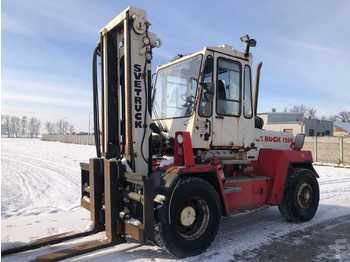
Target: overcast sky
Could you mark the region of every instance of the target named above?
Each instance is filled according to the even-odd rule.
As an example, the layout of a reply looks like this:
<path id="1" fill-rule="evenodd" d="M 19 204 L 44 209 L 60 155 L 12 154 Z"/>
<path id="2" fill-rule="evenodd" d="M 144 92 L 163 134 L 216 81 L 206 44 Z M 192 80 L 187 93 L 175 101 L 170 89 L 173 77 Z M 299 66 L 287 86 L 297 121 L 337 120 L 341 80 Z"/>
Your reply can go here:
<path id="1" fill-rule="evenodd" d="M 243 51 L 239 37 L 248 33 L 257 40 L 257 47 L 252 50 L 255 63 L 263 60 L 262 78 L 259 111 L 267 111 L 273 107 L 282 110 L 295 104 L 303 104 L 316 108 L 318 116 L 334 114 L 342 110 L 350 110 L 350 0 L 320 1 L 187 1 L 112 1 L 62 0 L 58 1 L 44 0 L 2 0 L 2 113 L 40 117 L 43 121 L 64 118 L 73 123 L 78 130 L 87 130 L 89 114 L 92 110 L 91 95 L 91 64 L 92 52 L 97 42 L 99 29 L 112 18 L 129 5 L 146 9 L 151 23 L 151 31 L 156 33 L 162 40 L 162 48 L 155 50 L 154 64 L 164 63 L 177 54 L 194 52 L 206 46 L 219 45 L 225 43 Z"/>

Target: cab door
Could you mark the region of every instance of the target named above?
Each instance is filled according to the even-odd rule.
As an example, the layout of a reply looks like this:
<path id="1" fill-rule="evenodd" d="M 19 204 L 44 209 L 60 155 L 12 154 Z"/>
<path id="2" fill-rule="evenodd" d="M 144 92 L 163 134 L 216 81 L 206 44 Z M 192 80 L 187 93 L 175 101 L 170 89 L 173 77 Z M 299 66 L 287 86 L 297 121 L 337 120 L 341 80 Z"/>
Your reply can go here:
<path id="1" fill-rule="evenodd" d="M 212 123 L 213 113 L 214 83 L 214 52 L 207 52 L 203 60 L 202 73 L 199 80 L 200 84 L 198 90 L 198 101 L 197 105 L 195 123 L 193 131 L 192 142 L 194 147 L 201 148 L 209 148 L 212 140 L 212 131 L 213 125 Z"/>
<path id="2" fill-rule="evenodd" d="M 221 54 L 215 53 L 215 68 L 214 72 L 215 86 L 215 92 L 213 120 L 213 131 L 212 146 L 220 148 L 227 147 L 240 147 L 244 145 L 244 142 L 241 136 L 240 121 L 242 106 L 242 65 L 240 61 L 236 60 L 229 56 Z"/>

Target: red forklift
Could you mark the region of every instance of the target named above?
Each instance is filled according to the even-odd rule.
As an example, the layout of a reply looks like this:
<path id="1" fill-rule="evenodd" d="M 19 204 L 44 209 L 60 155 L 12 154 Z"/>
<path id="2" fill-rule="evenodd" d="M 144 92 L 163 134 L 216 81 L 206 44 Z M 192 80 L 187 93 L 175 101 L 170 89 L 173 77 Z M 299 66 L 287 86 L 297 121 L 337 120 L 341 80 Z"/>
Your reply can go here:
<path id="1" fill-rule="evenodd" d="M 96 157 L 81 165 L 81 206 L 89 210 L 94 227 L 91 231 L 72 234 L 62 234 L 39 240 L 27 246 L 2 251 L 3 256 L 105 231 L 105 240 L 89 240 L 66 249 L 39 256 L 36 261 L 56 261 L 125 242 L 129 237 L 145 243 L 150 242 L 160 246 L 176 257 L 185 257 L 197 255 L 206 250 L 214 240 L 219 229 L 221 217 L 267 206 L 278 206 L 283 217 L 289 222 L 304 222 L 313 218 L 318 208 L 319 196 L 318 176 L 312 165 L 312 154 L 308 151 L 303 151 L 304 135 L 300 134 L 294 136 L 288 133 L 264 130 L 262 120 L 257 114 L 260 72 L 263 63 L 257 64 L 255 81 L 252 81 L 252 56 L 249 50 L 256 45 L 256 41 L 247 35 L 240 38 L 246 47 L 243 53 L 227 45 L 208 47 L 190 55 L 179 55 L 167 64 L 158 67 L 153 84 L 151 68 L 153 50 L 161 45 L 160 40 L 149 31 L 150 25 L 144 10 L 128 7 L 100 30 L 100 40 L 93 54 L 93 88 L 94 130 L 96 149 Z"/>

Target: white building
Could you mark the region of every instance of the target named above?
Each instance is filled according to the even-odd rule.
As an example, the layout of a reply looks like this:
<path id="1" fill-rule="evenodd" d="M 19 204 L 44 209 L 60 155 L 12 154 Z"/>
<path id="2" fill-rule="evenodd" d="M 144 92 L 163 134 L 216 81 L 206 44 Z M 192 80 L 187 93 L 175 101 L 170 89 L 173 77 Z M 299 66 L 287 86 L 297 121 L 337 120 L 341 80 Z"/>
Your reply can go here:
<path id="1" fill-rule="evenodd" d="M 289 132 L 295 135 L 299 133 L 303 133 L 308 136 L 333 136 L 333 122 L 331 121 L 305 118 L 303 113 L 279 112 L 270 112 L 266 113 L 257 114 L 264 120 L 264 129 L 278 131 Z"/>

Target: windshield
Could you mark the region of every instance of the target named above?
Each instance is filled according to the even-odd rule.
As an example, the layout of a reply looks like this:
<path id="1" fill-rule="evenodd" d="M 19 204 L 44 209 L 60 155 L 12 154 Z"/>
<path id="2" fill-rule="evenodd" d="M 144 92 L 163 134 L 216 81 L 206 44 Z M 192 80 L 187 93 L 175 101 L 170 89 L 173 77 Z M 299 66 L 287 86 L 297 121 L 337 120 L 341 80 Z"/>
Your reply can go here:
<path id="1" fill-rule="evenodd" d="M 183 61 L 164 68 L 158 71 L 156 81 L 153 108 L 153 119 L 159 119 L 181 117 L 191 116 L 194 106 L 201 61 L 203 55 L 199 55 Z"/>

